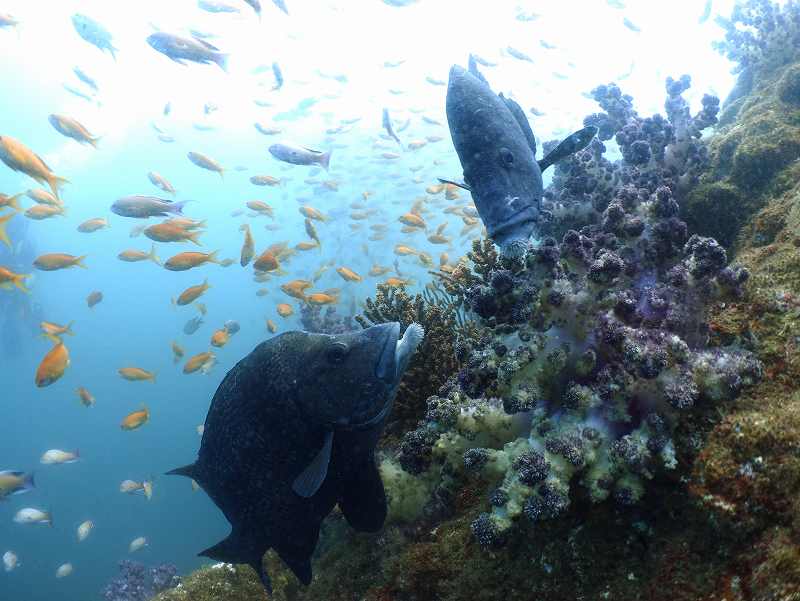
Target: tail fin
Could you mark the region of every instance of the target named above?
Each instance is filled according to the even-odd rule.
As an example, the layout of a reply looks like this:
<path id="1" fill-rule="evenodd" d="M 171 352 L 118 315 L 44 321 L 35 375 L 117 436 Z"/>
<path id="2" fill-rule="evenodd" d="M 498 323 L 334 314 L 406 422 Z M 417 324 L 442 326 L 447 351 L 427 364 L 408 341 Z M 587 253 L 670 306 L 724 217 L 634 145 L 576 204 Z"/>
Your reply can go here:
<path id="1" fill-rule="evenodd" d="M 327 172 L 329 168 L 330 159 L 333 151 L 328 151 L 319 156 L 319 163 Z"/>
<path id="2" fill-rule="evenodd" d="M 55 175 L 51 173 L 47 179 L 47 182 L 50 187 L 53 194 L 56 198 L 60 199 L 60 189 L 65 183 L 70 183 L 68 179 L 61 177 Z"/>
<path id="3" fill-rule="evenodd" d="M 19 200 L 25 193 L 19 193 L 8 198 L 7 202 L 7 206 L 18 212 L 21 211 L 21 206 L 20 208 Z"/>
<path id="4" fill-rule="evenodd" d="M 33 471 L 25 475 L 22 483 L 22 487 L 26 490 L 32 490 L 36 488 Z"/>
<path id="5" fill-rule="evenodd" d="M 5 228 L 8 221 L 10 221 L 17 213 L 10 213 L 6 215 L 0 216 L 0 241 L 4 242 L 10 249 L 12 246 L 10 239 L 8 236 Z"/>
<path id="6" fill-rule="evenodd" d="M 195 244 L 199 246 L 203 245 L 198 241 L 197 237 L 203 232 L 195 231 L 194 232 L 188 233 L 186 234 L 186 238 Z"/>
<path id="7" fill-rule="evenodd" d="M 220 53 L 216 55 L 214 60 L 225 73 L 229 73 L 228 68 L 229 54 Z"/>
<path id="8" fill-rule="evenodd" d="M 192 202 L 190 200 L 181 201 L 177 202 L 169 203 L 169 206 L 164 209 L 167 211 L 179 215 L 183 215 L 183 209 L 188 202 Z"/>
<path id="9" fill-rule="evenodd" d="M 83 255 L 79 257 L 78 257 L 74 260 L 73 265 L 80 267 L 84 269 L 88 269 L 87 268 L 83 263 L 83 262 L 86 258 L 89 255 Z"/>
<path id="10" fill-rule="evenodd" d="M 87 141 L 93 148 L 97 148 L 97 144 L 101 138 L 99 136 L 97 137 L 89 137 Z"/>
<path id="11" fill-rule="evenodd" d="M 154 244 L 152 244 L 150 253 L 148 255 L 148 259 L 160 266 L 162 265 L 161 259 L 157 256 L 156 252 L 156 248 Z"/>
<path id="12" fill-rule="evenodd" d="M 216 264 L 220 264 L 220 262 L 218 258 L 217 259 L 218 253 L 221 251 L 217 250 L 214 251 L 208 255 L 207 262 Z"/>
<path id="13" fill-rule="evenodd" d="M 24 279 L 28 278 L 30 276 L 27 274 L 18 274 L 13 278 L 13 282 L 16 287 L 22 291 L 26 293 L 30 293 L 29 289 L 25 287 L 24 283 Z"/>
<path id="14" fill-rule="evenodd" d="M 109 44 L 109 45 L 108 49 L 114 61 L 116 62 L 116 54 L 115 54 L 118 49 Z"/>

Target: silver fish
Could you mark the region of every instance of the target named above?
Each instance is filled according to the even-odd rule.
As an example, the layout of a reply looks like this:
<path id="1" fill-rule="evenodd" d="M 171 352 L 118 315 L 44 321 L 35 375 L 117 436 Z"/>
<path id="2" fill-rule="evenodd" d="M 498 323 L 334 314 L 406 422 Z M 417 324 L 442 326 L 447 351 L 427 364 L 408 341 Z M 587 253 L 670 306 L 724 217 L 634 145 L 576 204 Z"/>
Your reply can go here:
<path id="1" fill-rule="evenodd" d="M 331 152 L 322 152 L 304 147 L 296 146 L 284 143 L 278 143 L 270 146 L 268 150 L 272 156 L 281 161 L 296 165 L 319 165 L 327 171 L 329 167 Z"/>
<path id="2" fill-rule="evenodd" d="M 196 38 L 188 38 L 164 32 L 158 32 L 151 35 L 146 39 L 149 45 L 175 62 L 185 66 L 185 60 L 203 64 L 215 63 L 226 72 L 228 55 L 221 52 L 218 48 L 203 40 Z"/>
<path id="3" fill-rule="evenodd" d="M 111 207 L 112 212 L 120 216 L 136 218 L 145 218 L 157 216 L 166 216 L 170 214 L 182 215 L 182 210 L 188 201 L 172 202 L 152 196 L 135 195 L 121 198 L 115 201 Z"/>

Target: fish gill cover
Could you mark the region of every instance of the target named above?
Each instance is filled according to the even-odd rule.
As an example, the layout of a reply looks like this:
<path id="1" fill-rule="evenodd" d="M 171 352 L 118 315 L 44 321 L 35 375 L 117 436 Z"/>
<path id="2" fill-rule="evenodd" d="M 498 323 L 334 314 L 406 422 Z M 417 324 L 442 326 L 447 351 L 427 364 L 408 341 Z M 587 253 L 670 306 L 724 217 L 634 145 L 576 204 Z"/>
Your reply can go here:
<path id="1" fill-rule="evenodd" d="M 798 331 L 800 9 L 794 1 L 699 2 L 678 7 L 631 1 L 586 2 L 576 20 L 573 6 L 377 0 L 355 4 L 210 0 L 118 6 L 78 0 L 47 7 L 17 0 L 0 13 L 0 47 L 5 54 L 0 160 L 0 360 L 7 435 L 0 437 L 1 596 L 18 599 L 101 598 L 109 601 L 483 599 L 790 599 L 800 594 Z M 389 331 L 392 343 L 350 354 L 354 341 Z M 176 470 L 191 481 L 159 475 L 196 457 L 198 462 Z M 477 92 L 460 100 L 454 73 Z M 393 382 L 382 393 L 373 380 L 391 372 Z M 194 558 L 200 549 L 226 564 Z M 309 347 L 330 347 L 321 361 Z"/>

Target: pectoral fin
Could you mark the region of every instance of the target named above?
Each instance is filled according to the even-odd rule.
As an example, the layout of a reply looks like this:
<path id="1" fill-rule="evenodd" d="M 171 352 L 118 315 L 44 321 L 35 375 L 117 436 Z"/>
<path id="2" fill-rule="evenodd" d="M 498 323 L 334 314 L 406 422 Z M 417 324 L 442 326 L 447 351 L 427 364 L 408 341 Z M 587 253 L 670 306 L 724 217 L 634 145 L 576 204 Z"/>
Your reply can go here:
<path id="1" fill-rule="evenodd" d="M 471 192 L 471 188 L 465 183 L 461 183 L 446 179 L 442 178 L 436 178 L 441 183 L 446 184 L 450 184 L 456 186 L 465 190 Z"/>
<path id="2" fill-rule="evenodd" d="M 325 435 L 323 446 L 307 467 L 297 476 L 292 485 L 294 492 L 300 496 L 306 498 L 312 497 L 319 489 L 322 485 L 327 475 L 328 467 L 330 462 L 333 442 L 333 431 L 328 431 Z"/>

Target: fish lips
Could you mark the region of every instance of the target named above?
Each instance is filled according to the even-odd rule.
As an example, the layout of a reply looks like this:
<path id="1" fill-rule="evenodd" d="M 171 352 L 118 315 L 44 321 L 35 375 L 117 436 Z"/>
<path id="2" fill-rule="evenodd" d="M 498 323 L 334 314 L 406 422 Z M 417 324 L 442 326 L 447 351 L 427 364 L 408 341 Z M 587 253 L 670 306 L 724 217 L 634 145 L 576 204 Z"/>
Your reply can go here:
<path id="1" fill-rule="evenodd" d="M 397 364 L 396 349 L 400 334 L 400 324 L 396 321 L 375 326 L 377 330 L 376 334 L 384 337 L 384 343 L 375 368 L 375 376 L 389 384 L 394 384 L 397 377 Z"/>

